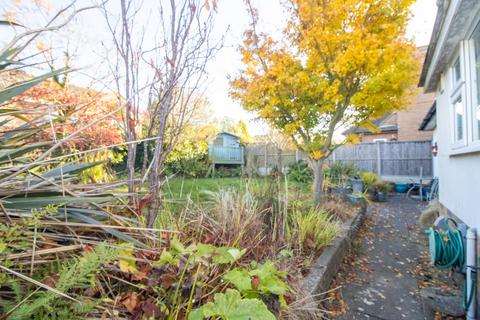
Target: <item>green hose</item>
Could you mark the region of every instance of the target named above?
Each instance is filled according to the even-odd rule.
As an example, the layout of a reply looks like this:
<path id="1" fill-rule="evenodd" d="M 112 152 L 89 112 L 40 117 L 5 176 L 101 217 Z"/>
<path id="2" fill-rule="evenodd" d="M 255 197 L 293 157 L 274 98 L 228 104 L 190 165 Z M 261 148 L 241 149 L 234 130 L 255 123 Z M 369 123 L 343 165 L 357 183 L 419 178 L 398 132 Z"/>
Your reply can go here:
<path id="1" fill-rule="evenodd" d="M 457 268 L 462 271 L 464 264 L 464 253 L 462 239 L 461 235 L 459 231 L 450 229 L 444 232 L 431 228 L 426 231 L 429 236 L 430 248 L 430 256 L 432 264 L 433 264 L 443 269 Z"/>
<path id="2" fill-rule="evenodd" d="M 429 237 L 430 256 L 432 264 L 433 264 L 443 269 L 457 268 L 459 270 L 463 270 L 465 261 L 462 237 L 459 231 L 450 229 L 444 232 L 431 228 L 425 231 Z M 476 285 L 474 281 L 470 293 L 467 292 L 467 288 L 465 283 L 463 298 L 463 306 L 466 311 L 472 303 L 473 295 Z"/>

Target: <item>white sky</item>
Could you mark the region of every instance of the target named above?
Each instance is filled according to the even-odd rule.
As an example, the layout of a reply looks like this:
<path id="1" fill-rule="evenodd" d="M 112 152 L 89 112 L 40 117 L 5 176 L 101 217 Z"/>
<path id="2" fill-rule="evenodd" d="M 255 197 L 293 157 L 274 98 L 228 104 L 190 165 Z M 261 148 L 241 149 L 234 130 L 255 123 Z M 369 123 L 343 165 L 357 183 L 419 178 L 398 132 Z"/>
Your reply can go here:
<path id="1" fill-rule="evenodd" d="M 243 0 L 218 0 L 218 11 L 215 17 L 215 37 L 219 38 L 225 34 L 225 45 L 208 67 L 208 87 L 206 94 L 210 102 L 215 117 L 221 118 L 244 119 L 248 124 L 252 134 L 263 134 L 267 127 L 254 119 L 254 115 L 245 112 L 239 104 L 228 97 L 229 87 L 228 76 L 234 76 L 241 67 L 240 55 L 237 49 L 242 42 L 243 32 L 248 26 L 249 18 L 246 12 Z M 61 35 L 63 39 L 75 53 L 77 57 L 76 66 L 87 66 L 82 71 L 71 75 L 72 83 L 87 86 L 89 82 L 88 77 L 82 76 L 81 73 L 87 74 L 91 77 L 96 78 L 107 71 L 100 58 L 105 51 L 102 42 L 106 43 L 109 38 L 109 33 L 100 14 L 89 12 L 83 14 Z M 418 46 L 427 45 L 428 43 L 436 14 L 436 0 L 417 0 L 412 9 L 413 16 L 408 28 L 408 36 L 412 38 Z M 260 18 L 260 29 L 272 33 L 279 34 L 287 19 L 279 0 L 254 0 L 253 4 L 259 10 Z M 0 0 L 0 13 L 4 13 L 16 0 Z M 68 2 L 64 0 L 52 0 L 54 7 Z M 24 17 L 34 17 L 36 13 L 27 11 L 22 13 Z M 0 43 L 6 40 L 7 34 L 0 31 Z M 81 6 L 90 4 L 92 0 L 78 0 Z M 143 0 L 147 6 L 152 5 L 156 0 Z M 28 21 L 33 22 L 41 23 L 40 21 Z M 147 13 L 145 18 L 149 18 Z"/>

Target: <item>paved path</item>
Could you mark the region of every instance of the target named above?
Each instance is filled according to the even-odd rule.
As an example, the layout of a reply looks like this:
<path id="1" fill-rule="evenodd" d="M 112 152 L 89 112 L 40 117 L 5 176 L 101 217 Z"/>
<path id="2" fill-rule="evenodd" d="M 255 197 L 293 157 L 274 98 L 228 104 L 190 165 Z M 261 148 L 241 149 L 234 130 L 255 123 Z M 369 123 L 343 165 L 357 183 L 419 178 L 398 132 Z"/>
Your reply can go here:
<path id="1" fill-rule="evenodd" d="M 388 202 L 374 207 L 369 226 L 363 232 L 372 236 L 363 237 L 359 254 L 353 261 L 358 261 L 353 268 L 346 272 L 354 272 L 355 276 L 342 286 L 342 295 L 348 307 L 347 313 L 337 318 L 342 320 L 363 319 L 375 319 L 398 320 L 402 319 L 415 320 L 423 320 L 423 313 L 418 293 L 417 281 L 412 271 L 420 260 L 421 245 L 418 239 L 419 230 L 416 221 L 424 205 L 416 201 L 408 199 L 401 195 L 396 195 L 389 198 Z"/>

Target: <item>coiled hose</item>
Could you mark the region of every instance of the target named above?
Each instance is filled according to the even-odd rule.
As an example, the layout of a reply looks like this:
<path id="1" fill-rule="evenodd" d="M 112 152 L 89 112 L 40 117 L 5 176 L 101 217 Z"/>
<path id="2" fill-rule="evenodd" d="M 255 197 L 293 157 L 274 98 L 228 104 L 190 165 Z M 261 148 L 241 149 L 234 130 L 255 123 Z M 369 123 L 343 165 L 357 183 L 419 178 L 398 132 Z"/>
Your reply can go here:
<path id="1" fill-rule="evenodd" d="M 429 237 L 430 256 L 432 264 L 433 264 L 443 269 L 451 269 L 463 270 L 465 261 L 463 243 L 461 233 L 457 230 L 448 229 L 447 231 L 440 231 L 436 229 L 430 228 L 425 231 Z M 476 285 L 474 282 L 471 292 L 468 294 L 465 284 L 464 291 L 463 307 L 466 311 L 472 303 L 473 291 Z"/>
<path id="2" fill-rule="evenodd" d="M 465 262 L 464 251 L 462 237 L 459 231 L 450 229 L 446 231 L 440 231 L 436 229 L 430 228 L 426 231 L 429 237 L 430 247 L 430 256 L 432 264 L 433 264 L 443 269 L 458 268 L 458 270 L 462 270 Z"/>

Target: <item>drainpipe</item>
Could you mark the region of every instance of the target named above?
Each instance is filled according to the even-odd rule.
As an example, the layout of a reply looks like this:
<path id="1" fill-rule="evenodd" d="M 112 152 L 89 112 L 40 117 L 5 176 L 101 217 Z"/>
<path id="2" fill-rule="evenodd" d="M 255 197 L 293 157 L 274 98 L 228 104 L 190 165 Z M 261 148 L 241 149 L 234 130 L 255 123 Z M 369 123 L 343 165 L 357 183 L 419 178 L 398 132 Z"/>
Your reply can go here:
<path id="1" fill-rule="evenodd" d="M 476 247 L 477 233 L 475 228 L 469 228 L 467 232 L 466 257 L 466 299 L 467 303 L 470 302 L 468 306 L 467 313 L 467 320 L 477 320 L 476 313 L 477 302 L 476 299 L 476 271 L 477 267 L 476 254 Z"/>

